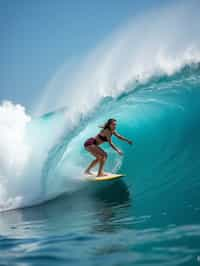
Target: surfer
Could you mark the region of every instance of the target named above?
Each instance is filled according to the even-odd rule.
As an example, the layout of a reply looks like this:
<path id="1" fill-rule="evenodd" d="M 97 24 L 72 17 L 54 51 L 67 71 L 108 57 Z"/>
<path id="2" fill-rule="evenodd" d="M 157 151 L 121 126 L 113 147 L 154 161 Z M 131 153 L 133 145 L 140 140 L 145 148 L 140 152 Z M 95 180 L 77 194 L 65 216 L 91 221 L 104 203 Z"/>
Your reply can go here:
<path id="1" fill-rule="evenodd" d="M 98 146 L 105 142 L 108 142 L 113 149 L 120 155 L 123 155 L 123 152 L 118 148 L 114 145 L 111 139 L 112 135 L 114 135 L 118 138 L 123 141 L 125 141 L 129 144 L 133 144 L 131 140 L 129 140 L 118 133 L 116 131 L 116 120 L 112 118 L 111 118 L 107 120 L 107 122 L 102 126 L 100 126 L 102 129 L 99 134 L 86 140 L 84 144 L 85 149 L 93 155 L 96 159 L 91 162 L 85 171 L 85 174 L 93 174 L 89 171 L 98 163 L 99 163 L 99 167 L 98 171 L 97 176 L 106 176 L 106 173 L 103 172 L 103 168 L 107 158 L 107 153 L 101 148 Z"/>

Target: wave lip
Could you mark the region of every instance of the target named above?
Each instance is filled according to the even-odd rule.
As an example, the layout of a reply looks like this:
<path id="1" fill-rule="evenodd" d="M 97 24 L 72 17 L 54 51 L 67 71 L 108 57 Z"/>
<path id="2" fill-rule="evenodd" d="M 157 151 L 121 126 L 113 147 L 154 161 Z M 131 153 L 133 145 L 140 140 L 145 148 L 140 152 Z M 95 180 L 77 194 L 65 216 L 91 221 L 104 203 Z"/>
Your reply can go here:
<path id="1" fill-rule="evenodd" d="M 41 101 L 35 106 L 35 112 L 39 113 L 54 109 L 58 107 L 67 105 L 70 109 L 70 113 L 68 119 L 77 119 L 77 114 L 82 115 L 93 110 L 104 97 L 111 97 L 115 98 L 128 89 L 133 87 L 134 82 L 136 87 L 138 82 L 143 83 L 155 76 L 159 76 L 164 74 L 171 75 L 178 71 L 186 65 L 200 62 L 200 41 L 199 28 L 200 20 L 198 12 L 200 6 L 199 1 L 181 1 L 158 8 L 153 8 L 131 19 L 117 30 L 101 43 L 83 59 L 83 61 L 76 65 L 69 72 L 69 65 L 65 65 L 55 74 L 47 85 L 41 96 Z M 60 87 L 60 93 L 57 92 Z"/>

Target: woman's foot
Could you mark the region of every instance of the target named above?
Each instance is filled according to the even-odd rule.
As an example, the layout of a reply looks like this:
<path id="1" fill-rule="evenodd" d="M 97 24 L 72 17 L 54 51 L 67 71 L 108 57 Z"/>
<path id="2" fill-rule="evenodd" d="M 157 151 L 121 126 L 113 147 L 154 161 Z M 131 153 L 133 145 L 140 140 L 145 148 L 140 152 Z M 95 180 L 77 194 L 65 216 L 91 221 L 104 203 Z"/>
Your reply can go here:
<path id="1" fill-rule="evenodd" d="M 109 175 L 104 172 L 103 173 L 100 173 L 96 176 L 98 177 L 105 176 Z"/>
<path id="2" fill-rule="evenodd" d="M 84 172 L 84 174 L 89 175 L 93 175 L 93 173 L 91 171 L 87 170 Z"/>

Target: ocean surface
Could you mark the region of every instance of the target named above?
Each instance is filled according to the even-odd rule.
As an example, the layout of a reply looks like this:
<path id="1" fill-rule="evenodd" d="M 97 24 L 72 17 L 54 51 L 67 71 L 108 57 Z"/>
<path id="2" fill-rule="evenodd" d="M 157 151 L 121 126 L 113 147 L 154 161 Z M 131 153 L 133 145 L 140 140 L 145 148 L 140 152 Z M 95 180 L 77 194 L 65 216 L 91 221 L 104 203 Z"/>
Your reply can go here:
<path id="1" fill-rule="evenodd" d="M 166 8 L 138 18 L 122 29 L 91 54 L 76 72 L 70 83 L 64 69 L 53 78 L 37 106 L 38 111 L 46 110 L 42 115 L 30 115 L 22 105 L 6 101 L 0 105 L 0 265 L 30 265 L 111 266 L 148 265 L 157 266 L 175 265 L 194 266 L 200 265 L 200 107 L 200 74 L 199 1 L 192 1 L 190 8 L 180 4 L 180 8 Z M 86 139 L 99 133 L 99 127 L 109 118 L 117 118 L 117 131 L 133 141 L 132 146 L 113 137 L 113 142 L 125 153 L 121 157 L 105 143 L 102 146 L 108 154 L 105 171 L 123 173 L 127 175 L 120 180 L 97 183 L 87 181 L 82 173 L 93 157 L 84 150 L 83 144 Z"/>

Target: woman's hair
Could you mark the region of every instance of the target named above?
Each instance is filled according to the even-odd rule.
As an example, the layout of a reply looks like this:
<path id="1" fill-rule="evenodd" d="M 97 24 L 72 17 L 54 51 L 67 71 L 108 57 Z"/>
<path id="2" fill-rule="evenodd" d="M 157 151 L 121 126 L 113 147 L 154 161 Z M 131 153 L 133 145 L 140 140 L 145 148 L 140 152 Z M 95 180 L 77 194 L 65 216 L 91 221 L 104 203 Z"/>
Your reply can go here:
<path id="1" fill-rule="evenodd" d="M 111 123 L 116 121 L 116 119 L 112 118 L 110 118 L 110 120 L 109 118 L 105 124 L 100 126 L 100 128 L 104 129 L 108 129 L 106 128 L 110 129 L 110 125 Z"/>

